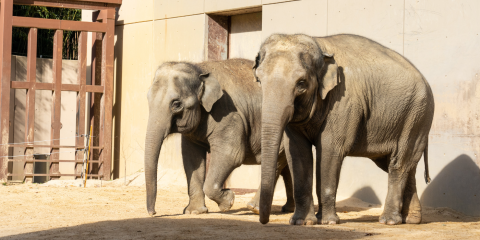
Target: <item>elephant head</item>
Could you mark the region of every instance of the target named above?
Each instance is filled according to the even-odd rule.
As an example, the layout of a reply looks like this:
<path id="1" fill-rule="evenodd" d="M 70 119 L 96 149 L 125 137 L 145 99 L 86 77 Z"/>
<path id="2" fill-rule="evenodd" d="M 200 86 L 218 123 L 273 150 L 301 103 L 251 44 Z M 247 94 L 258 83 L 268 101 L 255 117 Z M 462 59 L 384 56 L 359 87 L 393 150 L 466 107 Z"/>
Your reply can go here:
<path id="1" fill-rule="evenodd" d="M 303 35 L 288 35 L 274 34 L 264 41 L 256 58 L 253 70 L 257 81 L 261 84 L 263 93 L 262 106 L 262 119 L 261 144 L 262 148 L 260 214 L 260 222 L 264 224 L 268 223 L 273 196 L 278 153 L 284 131 L 288 123 L 295 123 L 299 124 L 308 122 L 316 111 L 317 106 L 324 100 L 329 92 L 338 84 L 337 75 L 337 66 L 332 54 L 325 54 L 313 38 Z"/>
<path id="2" fill-rule="evenodd" d="M 183 133 L 187 134 L 196 130 L 200 123 L 201 117 L 203 111 L 210 112 L 214 103 L 222 97 L 223 93 L 218 81 L 208 73 L 202 73 L 198 67 L 192 64 L 180 62 L 169 62 L 161 65 L 156 72 L 153 83 L 148 92 L 147 96 L 149 107 L 149 114 L 145 145 L 145 171 L 147 198 L 147 211 L 152 217 L 155 213 L 155 206 L 157 186 L 157 175 L 158 159 L 163 141 L 171 133 Z"/>

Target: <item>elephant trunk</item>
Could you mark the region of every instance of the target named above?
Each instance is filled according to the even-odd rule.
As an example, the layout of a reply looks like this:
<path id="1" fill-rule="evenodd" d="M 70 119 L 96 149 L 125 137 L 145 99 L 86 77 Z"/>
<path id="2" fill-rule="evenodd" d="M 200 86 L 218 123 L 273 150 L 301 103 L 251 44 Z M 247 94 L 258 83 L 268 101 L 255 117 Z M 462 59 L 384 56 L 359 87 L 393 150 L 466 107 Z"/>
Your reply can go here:
<path id="1" fill-rule="evenodd" d="M 146 192 L 147 200 L 147 210 L 150 216 L 156 215 L 155 209 L 155 205 L 157 192 L 157 174 L 158 160 L 161 148 L 163 141 L 168 134 L 169 133 L 170 123 L 169 121 L 159 121 L 156 116 L 150 116 L 148 121 L 146 137 L 145 146 L 145 155 L 144 159 L 145 167 Z"/>
<path id="2" fill-rule="evenodd" d="M 280 101 L 264 101 L 262 113 L 262 120 L 261 143 L 262 149 L 261 172 L 261 184 L 260 207 L 260 222 L 264 224 L 268 223 L 270 214 L 274 191 L 278 157 L 279 150 L 286 125 L 290 120 L 293 114 L 293 105 L 287 105 L 283 108 L 279 108 L 277 104 Z M 273 103 L 275 104 L 269 104 L 268 102 Z"/>

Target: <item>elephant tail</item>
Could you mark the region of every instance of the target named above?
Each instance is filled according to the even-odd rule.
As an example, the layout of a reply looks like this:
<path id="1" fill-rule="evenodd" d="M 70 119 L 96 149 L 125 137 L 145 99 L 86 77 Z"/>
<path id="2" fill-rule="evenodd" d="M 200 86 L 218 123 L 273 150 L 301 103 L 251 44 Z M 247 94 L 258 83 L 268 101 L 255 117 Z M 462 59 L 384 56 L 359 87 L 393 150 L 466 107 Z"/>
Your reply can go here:
<path id="1" fill-rule="evenodd" d="M 429 184 L 431 181 L 431 179 L 429 175 L 428 160 L 428 140 L 427 138 L 427 143 L 425 148 L 424 151 L 424 157 L 425 171 L 424 175 L 426 183 L 427 184 Z"/>

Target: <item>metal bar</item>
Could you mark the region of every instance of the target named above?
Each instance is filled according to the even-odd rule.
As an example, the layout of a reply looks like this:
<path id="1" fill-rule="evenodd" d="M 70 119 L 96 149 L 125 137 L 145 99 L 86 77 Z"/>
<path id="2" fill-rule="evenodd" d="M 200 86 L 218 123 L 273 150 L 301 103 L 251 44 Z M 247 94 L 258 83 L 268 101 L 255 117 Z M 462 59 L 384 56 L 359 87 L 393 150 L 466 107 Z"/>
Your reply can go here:
<path id="1" fill-rule="evenodd" d="M 2 136 L 1 136 L 0 144 L 5 144 L 0 146 L 0 156 L 8 156 L 8 147 L 6 144 L 9 140 L 9 136 L 10 92 L 11 70 L 11 58 L 12 36 L 12 24 L 13 4 L 13 0 L 2 0 L 0 11 L 0 74 L 1 78 L 0 99 L 0 127 Z M 8 157 L 0 158 L 0 181 L 7 181 L 8 167 Z"/>
<path id="2" fill-rule="evenodd" d="M 65 1 L 51 0 L 14 0 L 14 4 L 19 5 L 31 5 L 51 7 L 62 8 L 69 8 L 89 10 L 97 10 L 106 9 L 119 6 L 119 4 L 113 3 L 103 3 L 95 1 L 83 2 L 75 2 L 71 1 L 67 2 Z"/>
<path id="3" fill-rule="evenodd" d="M 64 30 L 75 31 L 103 32 L 106 32 L 106 24 L 98 22 L 87 22 L 64 20 L 50 19 L 38 18 L 26 17 L 22 17 L 15 16 L 13 19 L 13 27 L 37 28 L 44 29 Z"/>
<path id="4" fill-rule="evenodd" d="M 80 85 L 74 84 L 62 84 L 61 89 L 63 91 L 73 91 L 77 92 L 80 91 Z"/>
<path id="5" fill-rule="evenodd" d="M 75 21 L 61 20 L 60 23 L 60 29 L 64 30 L 77 31 L 99 32 L 105 32 L 106 30 L 106 25 L 103 23 L 85 22 Z"/>
<path id="6" fill-rule="evenodd" d="M 33 88 L 37 90 L 52 90 L 54 89 L 54 85 L 53 83 L 49 83 L 31 82 L 25 82 L 15 81 L 11 81 L 11 88 L 14 89 L 31 89 Z"/>
<path id="7" fill-rule="evenodd" d="M 33 84 L 32 84 L 29 82 L 12 81 L 11 82 L 11 88 L 14 89 L 30 89 Z"/>
<path id="8" fill-rule="evenodd" d="M 100 11 L 98 16 L 97 17 L 98 20 L 113 19 L 115 19 L 115 11 Z"/>
<path id="9" fill-rule="evenodd" d="M 35 88 L 38 90 L 54 90 L 54 84 L 52 83 L 41 83 L 37 82 L 39 83 L 35 83 Z"/>
<path id="10" fill-rule="evenodd" d="M 101 3 L 106 4 L 104 3 L 115 4 L 122 4 L 122 0 L 74 0 L 77 2 L 86 2 Z M 68 2 L 72 2 L 74 1 L 70 1 Z"/>
<path id="11" fill-rule="evenodd" d="M 26 97 L 25 128 L 25 138 L 24 138 L 26 142 L 34 142 L 35 115 L 35 88 L 36 76 L 37 34 L 38 30 L 35 28 L 30 28 L 28 36 L 27 61 L 27 82 L 31 83 L 32 88 L 27 89 Z M 34 163 L 26 162 L 24 166 L 24 174 L 34 174 Z M 24 152 L 25 160 L 33 160 L 33 148 L 27 147 Z M 33 178 L 29 177 L 25 177 L 23 182 L 33 182 Z"/>
<path id="12" fill-rule="evenodd" d="M 62 20 L 54 19 L 35 18 L 27 17 L 22 17 L 14 16 L 12 19 L 12 23 L 13 27 L 37 28 L 46 29 L 60 29 L 60 21 Z"/>
<path id="13" fill-rule="evenodd" d="M 101 117 L 102 127 L 102 132 L 100 145 L 105 147 L 102 152 L 100 160 L 103 160 L 102 172 L 104 176 L 104 180 L 110 180 L 111 176 L 112 146 L 112 118 L 113 100 L 114 54 L 114 42 L 115 20 L 107 18 L 103 21 L 107 24 L 107 31 L 104 36 L 103 40 L 102 55 L 102 84 L 105 88 L 105 91 L 103 95 L 103 105 Z M 107 16 L 114 14 L 115 9 L 111 9 L 105 10 L 113 13 L 107 13 Z"/>
<path id="14" fill-rule="evenodd" d="M 104 89 L 101 83 L 101 71 L 102 45 L 103 33 L 92 33 L 93 41 L 93 46 L 92 55 L 93 59 L 92 64 L 92 80 L 91 85 L 87 85 L 87 92 L 89 89 L 89 87 L 102 87 L 102 94 Z M 90 109 L 89 124 L 87 125 L 93 126 L 92 134 L 95 136 L 100 136 L 100 129 L 99 125 L 100 121 L 100 98 L 101 94 L 89 93 L 90 101 Z M 91 156 L 91 159 L 101 159 L 99 155 L 98 156 L 98 151 L 94 151 L 91 149 L 88 156 Z M 98 165 L 92 166 L 91 162 L 88 167 L 90 172 L 98 173 Z M 92 16 L 92 21 L 96 22 L 100 20 L 98 18 L 100 11 L 93 13 Z M 97 138 L 93 138 L 92 146 L 99 146 L 99 137 L 95 137 Z"/>
<path id="15" fill-rule="evenodd" d="M 87 85 L 85 86 L 85 90 L 86 92 L 99 93 L 103 93 L 104 91 L 104 87 L 102 86 Z"/>
<path id="16" fill-rule="evenodd" d="M 94 113 L 99 115 L 95 119 L 95 124 L 96 130 L 95 132 L 99 137 L 96 142 L 96 144 L 101 145 L 103 144 L 103 136 L 105 128 L 104 129 L 105 105 L 105 89 L 106 91 L 105 84 L 105 61 L 106 34 L 103 34 L 101 38 L 101 48 L 102 52 L 99 58 L 100 62 L 100 68 L 97 70 L 100 70 L 100 79 L 96 79 L 101 81 L 99 85 L 104 86 L 104 91 L 102 94 L 98 94 L 95 99 L 96 104 Z M 99 12 L 97 20 L 106 23 L 108 19 L 102 19 L 107 16 L 107 10 L 103 10 Z M 95 157 L 103 161 L 104 151 L 100 156 L 100 152 L 95 152 Z M 97 168 L 98 173 L 103 172 L 104 165 L 102 165 L 101 168 Z"/>
<path id="17" fill-rule="evenodd" d="M 15 159 L 10 159 L 9 162 L 52 162 L 52 160 L 36 160 L 38 159 L 28 160 L 19 159 L 13 160 Z M 83 160 L 57 160 L 54 162 L 61 162 L 78 163 L 83 163 Z M 89 160 L 94 162 L 96 163 L 98 163 L 101 161 L 99 160 Z"/>
<path id="18" fill-rule="evenodd" d="M 87 58 L 87 40 L 88 32 L 81 32 L 79 37 L 78 50 L 78 68 L 77 75 L 79 87 L 79 91 L 77 95 L 77 110 L 78 114 L 77 125 L 77 135 L 82 136 L 76 139 L 76 146 L 84 144 L 85 140 L 83 136 L 85 134 L 85 130 L 86 96 L 85 88 L 86 82 L 86 78 L 87 70 L 86 72 Z M 77 161 L 83 162 L 84 156 L 84 152 L 76 152 L 76 157 Z M 77 174 L 80 174 L 82 170 L 82 164 L 77 164 L 75 167 Z"/>
<path id="19" fill-rule="evenodd" d="M 36 176 L 40 176 L 55 177 L 57 178 L 63 176 L 70 176 L 79 177 L 82 175 L 78 174 L 26 174 L 26 176 L 31 177 Z M 89 174 L 89 177 L 101 177 L 104 175 L 93 174 Z M 8 176 L 22 176 L 24 175 L 16 174 L 8 174 Z"/>
<path id="20" fill-rule="evenodd" d="M 61 124 L 60 120 L 61 112 L 61 98 L 62 76 L 62 58 L 63 36 L 63 30 L 56 30 L 54 37 L 53 58 L 53 64 L 52 68 L 54 89 L 52 99 L 52 112 L 51 121 L 52 125 L 51 134 L 51 145 L 60 145 L 60 134 Z M 59 164 L 54 162 L 50 163 L 50 174 L 59 174 Z M 58 152 L 59 152 L 58 148 L 51 148 L 51 160 L 59 160 Z"/>
<path id="21" fill-rule="evenodd" d="M 42 147 L 45 148 L 58 148 L 56 149 L 63 148 L 70 148 L 83 149 L 86 147 L 83 145 L 72 146 L 64 145 L 45 145 L 27 144 L 9 144 L 8 147 L 28 148 Z M 101 150 L 104 148 L 101 146 L 97 146 L 93 147 L 92 145 L 91 149 L 96 149 Z"/>

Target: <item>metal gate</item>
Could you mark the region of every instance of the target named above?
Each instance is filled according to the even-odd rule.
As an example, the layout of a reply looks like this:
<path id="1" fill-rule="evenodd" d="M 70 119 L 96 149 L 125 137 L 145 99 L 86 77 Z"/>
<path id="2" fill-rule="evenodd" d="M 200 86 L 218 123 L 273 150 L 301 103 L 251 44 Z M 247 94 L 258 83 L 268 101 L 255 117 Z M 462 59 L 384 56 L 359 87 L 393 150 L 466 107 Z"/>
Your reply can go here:
<path id="1" fill-rule="evenodd" d="M 99 165 L 95 173 L 89 172 L 88 177 L 109 180 L 111 175 L 112 143 L 112 121 L 114 52 L 115 8 L 121 4 L 122 0 L 69 0 L 63 1 L 55 0 L 0 0 L 0 74 L 1 78 L 0 97 L 0 129 L 2 135 L 0 139 L 0 181 L 6 181 L 12 176 L 19 176 L 8 172 L 8 163 L 14 161 L 24 162 L 24 181 L 31 181 L 34 176 L 46 176 L 48 180 L 65 176 L 81 177 L 82 172 L 82 166 L 86 149 L 84 142 L 87 135 L 86 122 L 96 127 L 95 131 L 98 135 L 97 145 L 90 147 L 91 153 L 96 150 L 97 154 L 88 154 L 98 159 L 90 159 L 90 164 L 95 163 Z M 14 4 L 70 8 L 90 10 L 98 10 L 96 17 L 93 22 L 85 22 L 35 18 L 12 16 Z M 53 55 L 53 81 L 49 83 L 36 82 L 37 36 L 38 29 L 55 29 Z M 35 109 L 35 90 L 52 90 L 52 97 L 51 132 L 49 144 L 36 144 L 34 137 Z M 28 36 L 27 65 L 27 81 L 11 81 L 11 61 L 12 27 L 21 27 L 30 28 Z M 61 107 L 61 91 L 70 91 L 77 92 L 77 103 L 76 142 L 75 146 L 60 145 L 60 130 L 63 125 L 60 121 Z M 81 31 L 78 46 L 78 72 L 77 84 L 62 84 L 62 57 L 63 35 L 63 31 Z M 9 137 L 11 89 L 25 89 L 26 93 L 25 122 L 25 143 L 15 144 L 9 142 Z M 92 83 L 87 85 L 87 32 L 92 32 L 94 43 L 93 48 L 97 50 L 92 57 Z M 75 174 L 63 174 L 59 172 L 59 162 L 75 162 Z M 50 159 L 34 159 L 34 147 L 50 148 Z M 33 162 L 47 162 L 49 170 L 47 174 L 33 174 Z M 25 148 L 23 159 L 13 159 L 8 150 L 14 147 Z M 75 152 L 75 160 L 63 160 L 59 158 L 61 149 L 69 149 Z M 87 120 L 86 102 L 87 92 L 91 102 L 91 117 Z"/>

